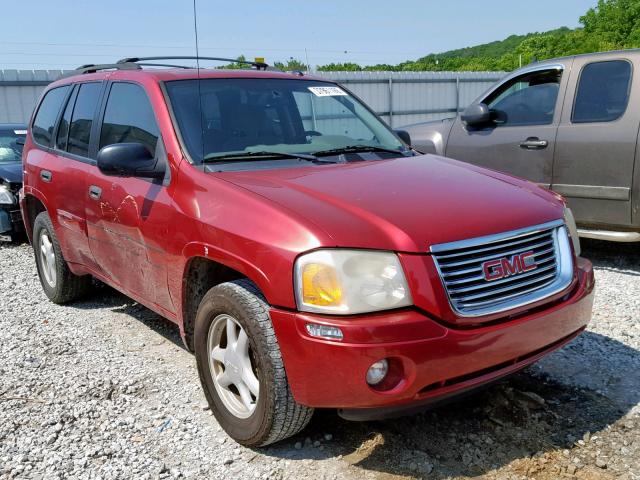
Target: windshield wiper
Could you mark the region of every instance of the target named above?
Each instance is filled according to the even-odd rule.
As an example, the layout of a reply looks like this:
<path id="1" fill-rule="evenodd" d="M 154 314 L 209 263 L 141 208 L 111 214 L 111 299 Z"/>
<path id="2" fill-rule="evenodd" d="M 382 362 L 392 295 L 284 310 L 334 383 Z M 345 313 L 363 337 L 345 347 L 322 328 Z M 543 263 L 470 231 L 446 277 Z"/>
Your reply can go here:
<path id="1" fill-rule="evenodd" d="M 320 156 L 324 156 L 337 155 L 347 153 L 370 152 L 383 152 L 395 154 L 404 155 L 403 151 L 382 147 L 377 146 L 363 145 L 351 145 L 343 147 L 332 149 L 318 151 L 313 153 L 316 157 Z"/>
<path id="2" fill-rule="evenodd" d="M 214 154 L 208 155 L 203 159 L 203 163 L 224 162 L 230 161 L 257 160 L 275 158 L 287 158 L 307 160 L 307 161 L 325 163 L 338 163 L 336 162 L 318 158 L 314 155 L 307 154 L 261 151 L 251 151 L 249 152 L 242 152 L 223 154 Z"/>

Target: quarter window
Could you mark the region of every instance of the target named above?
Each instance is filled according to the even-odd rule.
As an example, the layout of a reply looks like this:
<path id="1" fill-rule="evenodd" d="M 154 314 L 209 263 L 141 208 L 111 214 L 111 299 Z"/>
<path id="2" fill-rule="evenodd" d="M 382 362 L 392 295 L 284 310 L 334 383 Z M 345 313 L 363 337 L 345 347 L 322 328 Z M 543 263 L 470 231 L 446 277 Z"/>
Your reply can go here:
<path id="1" fill-rule="evenodd" d="M 37 144 L 49 147 L 51 143 L 54 127 L 64 100 L 70 88 L 68 85 L 52 89 L 46 93 L 40 105 L 32 126 L 32 135 Z"/>
<path id="2" fill-rule="evenodd" d="M 622 116 L 626 110 L 628 102 L 631 82 L 631 64 L 623 60 L 596 62 L 587 65 L 583 68 L 580 78 L 572 115 L 572 123 L 608 122 L 616 120 Z"/>
<path id="3" fill-rule="evenodd" d="M 101 83 L 85 83 L 80 86 L 76 100 L 69 128 L 67 152 L 82 156 L 88 156 L 90 136 L 92 123 L 100 95 Z"/>
<path id="4" fill-rule="evenodd" d="M 105 112 L 100 139 L 100 148 L 108 145 L 120 143 L 141 143 L 155 156 L 156 145 L 159 137 L 159 131 L 151 105 L 145 92 L 142 87 L 129 83 L 114 83 L 111 88 Z"/>
<path id="5" fill-rule="evenodd" d="M 485 102 L 493 113 L 493 117 L 498 125 L 511 126 L 544 125 L 552 123 L 555 111 L 562 71 L 555 69 L 535 72 L 518 77 L 506 83 L 500 87 L 487 98 Z"/>

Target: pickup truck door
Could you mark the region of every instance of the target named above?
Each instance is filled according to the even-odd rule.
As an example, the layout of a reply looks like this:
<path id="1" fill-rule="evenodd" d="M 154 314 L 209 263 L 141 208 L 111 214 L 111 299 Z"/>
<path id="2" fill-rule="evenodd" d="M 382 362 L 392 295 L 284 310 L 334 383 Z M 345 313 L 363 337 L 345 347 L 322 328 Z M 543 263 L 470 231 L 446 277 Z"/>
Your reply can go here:
<path id="1" fill-rule="evenodd" d="M 164 315 L 171 316 L 175 310 L 168 292 L 167 279 L 168 254 L 165 250 L 171 222 L 172 201 L 163 182 L 143 178 L 107 176 L 101 173 L 97 166 L 92 166 L 87 179 L 88 197 L 86 212 L 90 248 L 104 276 L 126 293 L 151 305 L 158 306 Z M 144 145 L 154 154 L 163 155 L 164 150 L 158 127 L 151 104 L 142 86 L 127 82 L 113 82 L 108 86 L 101 112 L 101 120 L 97 137 L 97 149 L 111 144 L 136 142 Z"/>
<path id="2" fill-rule="evenodd" d="M 477 102 L 488 104 L 495 121 L 481 128 L 467 127 L 458 116 L 453 125 L 445 151 L 447 156 L 481 166 L 497 170 L 525 178 L 548 188 L 552 181 L 553 163 L 556 134 L 561 114 L 562 102 L 567 81 L 564 64 L 547 64 L 522 70 L 507 78 Z"/>
<path id="3" fill-rule="evenodd" d="M 583 226 L 631 225 L 631 194 L 634 163 L 640 118 L 640 84 L 632 82 L 633 64 L 621 54 L 612 54 L 605 57 L 575 57 L 566 97 L 566 105 L 563 112 L 557 135 L 552 188 L 566 197 L 578 223 Z"/>

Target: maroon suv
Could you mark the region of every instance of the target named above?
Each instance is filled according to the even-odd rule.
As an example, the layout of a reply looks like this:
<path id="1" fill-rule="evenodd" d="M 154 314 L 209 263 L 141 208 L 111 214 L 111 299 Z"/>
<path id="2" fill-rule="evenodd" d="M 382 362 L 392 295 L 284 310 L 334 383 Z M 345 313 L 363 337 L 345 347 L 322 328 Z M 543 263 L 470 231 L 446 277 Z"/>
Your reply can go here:
<path id="1" fill-rule="evenodd" d="M 594 282 L 591 264 L 580 257 L 575 225 L 561 197 L 523 180 L 437 156 L 418 154 L 351 93 L 334 83 L 312 77 L 271 71 L 258 62 L 243 70 L 141 67 L 151 59 L 126 59 L 116 64 L 89 66 L 48 86 L 32 118 L 24 151 L 24 188 L 20 201 L 43 289 L 52 301 L 60 304 L 80 297 L 94 276 L 176 323 L 188 349 L 194 350 L 204 391 L 217 420 L 232 437 L 244 445 L 266 445 L 297 433 L 308 423 L 314 408 L 336 408 L 344 418 L 365 420 L 404 414 L 512 374 L 565 344 L 585 329 L 591 315 Z"/>

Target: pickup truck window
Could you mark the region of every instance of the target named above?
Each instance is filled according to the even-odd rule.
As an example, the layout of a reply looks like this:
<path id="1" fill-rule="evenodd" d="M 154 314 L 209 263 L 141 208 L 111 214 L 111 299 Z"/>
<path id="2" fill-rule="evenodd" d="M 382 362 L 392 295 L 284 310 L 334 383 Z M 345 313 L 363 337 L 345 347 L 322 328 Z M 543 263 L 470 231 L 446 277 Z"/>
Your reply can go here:
<path id="1" fill-rule="evenodd" d="M 154 156 L 159 135 L 159 129 L 156 122 L 153 110 L 146 94 L 142 87 L 131 83 L 119 83 L 112 84 L 107 103 L 100 138 L 100 148 L 112 144 L 133 142 L 143 144 Z"/>
<path id="2" fill-rule="evenodd" d="M 507 82 L 490 95 L 485 101 L 493 113 L 497 126 L 517 126 L 544 125 L 552 123 L 557 99 L 562 72 L 554 69 L 526 74 Z"/>
<path id="3" fill-rule="evenodd" d="M 49 147 L 54 128 L 57 118 L 70 86 L 64 86 L 53 89 L 46 93 L 39 107 L 32 126 L 32 134 L 35 142 L 43 146 Z"/>
<path id="4" fill-rule="evenodd" d="M 631 82 L 631 64 L 624 60 L 596 62 L 585 65 L 581 73 L 572 114 L 572 123 L 610 122 L 616 120 L 622 116 L 626 110 L 628 102 Z"/>

